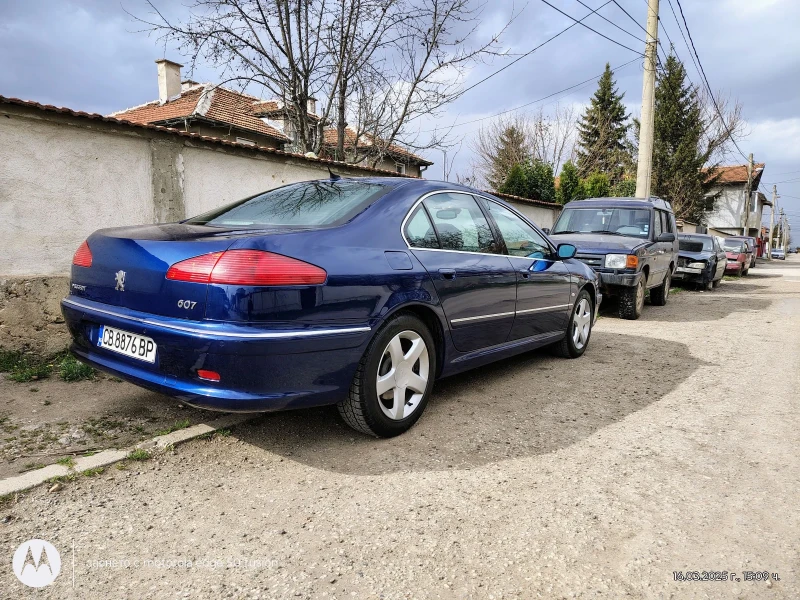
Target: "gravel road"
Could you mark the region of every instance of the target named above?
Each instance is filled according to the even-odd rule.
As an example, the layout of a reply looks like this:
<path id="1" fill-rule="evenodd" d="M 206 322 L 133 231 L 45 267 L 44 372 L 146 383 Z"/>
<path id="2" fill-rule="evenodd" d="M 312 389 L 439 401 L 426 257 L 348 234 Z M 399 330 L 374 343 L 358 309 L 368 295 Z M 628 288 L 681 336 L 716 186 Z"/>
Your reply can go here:
<path id="1" fill-rule="evenodd" d="M 406 435 L 390 440 L 374 440 L 352 433 L 328 409 L 277 414 L 256 419 L 224 436 L 190 442 L 156 458 L 67 483 L 59 493 L 39 488 L 0 506 L 0 596 L 11 598 L 665 598 L 798 598 L 800 589 L 800 262 L 795 255 L 784 263 L 761 264 L 744 279 L 725 282 L 714 292 L 677 291 L 664 308 L 646 306 L 642 320 L 619 321 L 610 310 L 599 320 L 586 356 L 571 362 L 538 351 L 440 383 L 422 421 Z M 24 587 L 11 572 L 11 556 L 20 543 L 31 538 L 47 539 L 61 552 L 62 572 L 51 586 L 37 590 Z M 742 581 L 675 582 L 673 571 L 729 571 Z M 744 571 L 775 573 L 778 580 L 745 582 Z"/>

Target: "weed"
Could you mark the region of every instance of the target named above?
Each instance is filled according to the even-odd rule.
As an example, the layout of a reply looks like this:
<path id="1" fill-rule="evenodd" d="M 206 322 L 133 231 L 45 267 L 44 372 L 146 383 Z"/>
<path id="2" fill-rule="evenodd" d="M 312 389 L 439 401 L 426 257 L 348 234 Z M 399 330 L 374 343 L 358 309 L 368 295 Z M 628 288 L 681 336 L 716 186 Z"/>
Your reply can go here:
<path id="1" fill-rule="evenodd" d="M 87 469 L 81 472 L 81 475 L 85 477 L 90 477 L 98 475 L 103 473 L 105 469 L 102 467 L 93 468 Z"/>
<path id="2" fill-rule="evenodd" d="M 82 455 L 82 456 L 87 457 L 92 456 L 99 453 L 99 451 L 97 450 L 86 450 Z"/>
<path id="3" fill-rule="evenodd" d="M 24 464 L 23 472 L 42 468 L 46 466 L 44 463 L 32 462 Z"/>
<path id="4" fill-rule="evenodd" d="M 190 424 L 190 419 L 185 419 L 180 421 L 176 421 L 173 425 L 170 426 L 165 429 L 157 431 L 156 434 L 158 436 L 166 435 L 173 432 L 187 428 Z"/>
<path id="5" fill-rule="evenodd" d="M 57 464 L 64 466 L 71 469 L 75 466 L 75 461 L 73 457 L 71 456 L 67 456 L 59 459 L 58 458 Z"/>
<path id="6" fill-rule="evenodd" d="M 11 372 L 19 364 L 24 360 L 24 356 L 22 352 L 5 350 L 0 349 L 0 372 Z"/>
<path id="7" fill-rule="evenodd" d="M 128 465 L 129 464 L 125 461 L 121 461 L 121 462 L 116 463 L 115 467 L 119 470 L 126 470 Z"/>
<path id="8" fill-rule="evenodd" d="M 60 377 L 67 382 L 74 382 L 84 380 L 93 380 L 96 376 L 95 370 L 90 366 L 79 361 L 69 353 L 61 361 L 58 368 Z"/>
<path id="9" fill-rule="evenodd" d="M 147 460 L 151 458 L 150 454 L 147 450 L 141 449 L 135 449 L 128 454 L 127 458 L 131 460 L 140 461 Z"/>
<path id="10" fill-rule="evenodd" d="M 227 437 L 231 435 L 231 430 L 229 429 L 220 429 L 215 432 L 215 435 L 222 437 Z"/>
<path id="11" fill-rule="evenodd" d="M 48 479 L 47 482 L 52 483 L 64 483 L 74 481 L 78 476 L 78 474 L 74 472 L 70 472 L 69 474 L 61 476 L 56 476 Z"/>

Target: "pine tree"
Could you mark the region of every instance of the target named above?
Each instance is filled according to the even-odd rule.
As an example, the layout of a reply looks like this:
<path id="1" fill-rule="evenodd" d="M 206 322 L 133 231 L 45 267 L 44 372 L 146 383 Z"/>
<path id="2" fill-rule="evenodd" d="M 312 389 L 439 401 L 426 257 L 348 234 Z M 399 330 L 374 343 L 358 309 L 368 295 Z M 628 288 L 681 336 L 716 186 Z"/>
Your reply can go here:
<path id="1" fill-rule="evenodd" d="M 655 122 L 652 179 L 652 193 L 671 202 L 677 215 L 697 223 L 702 223 L 707 203 L 705 196 L 707 185 L 703 168 L 709 158 L 708 152 L 701 151 L 702 136 L 705 128 L 697 89 L 687 81 L 686 71 L 682 63 L 671 54 L 667 59 L 663 71 L 659 73 L 655 95 Z"/>
<path id="2" fill-rule="evenodd" d="M 499 187 L 498 191 L 502 193 L 523 197 L 526 197 L 527 190 L 527 186 L 525 170 L 522 164 L 517 163 L 511 167 L 505 180 Z"/>
<path id="3" fill-rule="evenodd" d="M 512 168 L 520 163 L 530 155 L 530 150 L 527 146 L 527 141 L 525 132 L 515 126 L 508 126 L 500 136 L 496 148 L 496 153 L 491 158 L 491 168 L 487 180 L 492 189 L 499 189 L 506 181 Z"/>
<path id="4" fill-rule="evenodd" d="M 525 165 L 526 190 L 525 197 L 550 202 L 555 202 L 556 198 L 553 169 L 551 165 L 540 160 L 535 160 Z"/>
<path id="5" fill-rule="evenodd" d="M 607 173 L 610 183 L 614 184 L 621 179 L 626 168 L 631 162 L 627 140 L 628 131 L 630 126 L 623 102 L 624 94 L 617 92 L 612 70 L 607 62 L 605 71 L 598 82 L 598 88 L 578 125 L 578 169 L 581 176 L 586 177 L 595 172 Z"/>
<path id="6" fill-rule="evenodd" d="M 585 198 L 577 168 L 570 160 L 563 165 L 561 173 L 559 177 L 559 187 L 557 191 L 557 203 L 564 204 L 573 200 Z"/>

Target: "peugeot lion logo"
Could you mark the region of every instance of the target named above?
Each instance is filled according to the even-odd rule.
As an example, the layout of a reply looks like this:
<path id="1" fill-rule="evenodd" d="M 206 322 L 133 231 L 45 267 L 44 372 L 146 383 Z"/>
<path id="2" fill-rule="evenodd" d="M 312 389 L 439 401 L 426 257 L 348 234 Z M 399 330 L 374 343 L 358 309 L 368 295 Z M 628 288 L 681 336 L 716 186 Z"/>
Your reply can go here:
<path id="1" fill-rule="evenodd" d="M 60 554 L 52 544 L 46 541 L 38 539 L 32 539 L 21 544 L 14 554 L 12 562 L 13 571 L 19 580 L 27 586 L 37 588 L 46 586 L 52 583 L 60 573 L 61 567 L 61 561 Z"/>
<path id="2" fill-rule="evenodd" d="M 115 274 L 116 284 L 115 290 L 119 291 L 124 291 L 124 286 L 126 273 L 122 269 Z"/>

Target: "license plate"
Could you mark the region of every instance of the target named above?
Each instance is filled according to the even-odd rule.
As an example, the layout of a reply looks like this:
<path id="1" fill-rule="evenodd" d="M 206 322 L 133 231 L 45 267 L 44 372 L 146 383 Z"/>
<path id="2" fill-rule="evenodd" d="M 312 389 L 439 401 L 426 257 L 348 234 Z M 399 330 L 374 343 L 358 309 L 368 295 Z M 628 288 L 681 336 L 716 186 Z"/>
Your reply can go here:
<path id="1" fill-rule="evenodd" d="M 151 338 L 135 334 L 107 326 L 101 326 L 99 332 L 97 346 L 140 360 L 151 363 L 155 362 L 157 346 Z"/>

